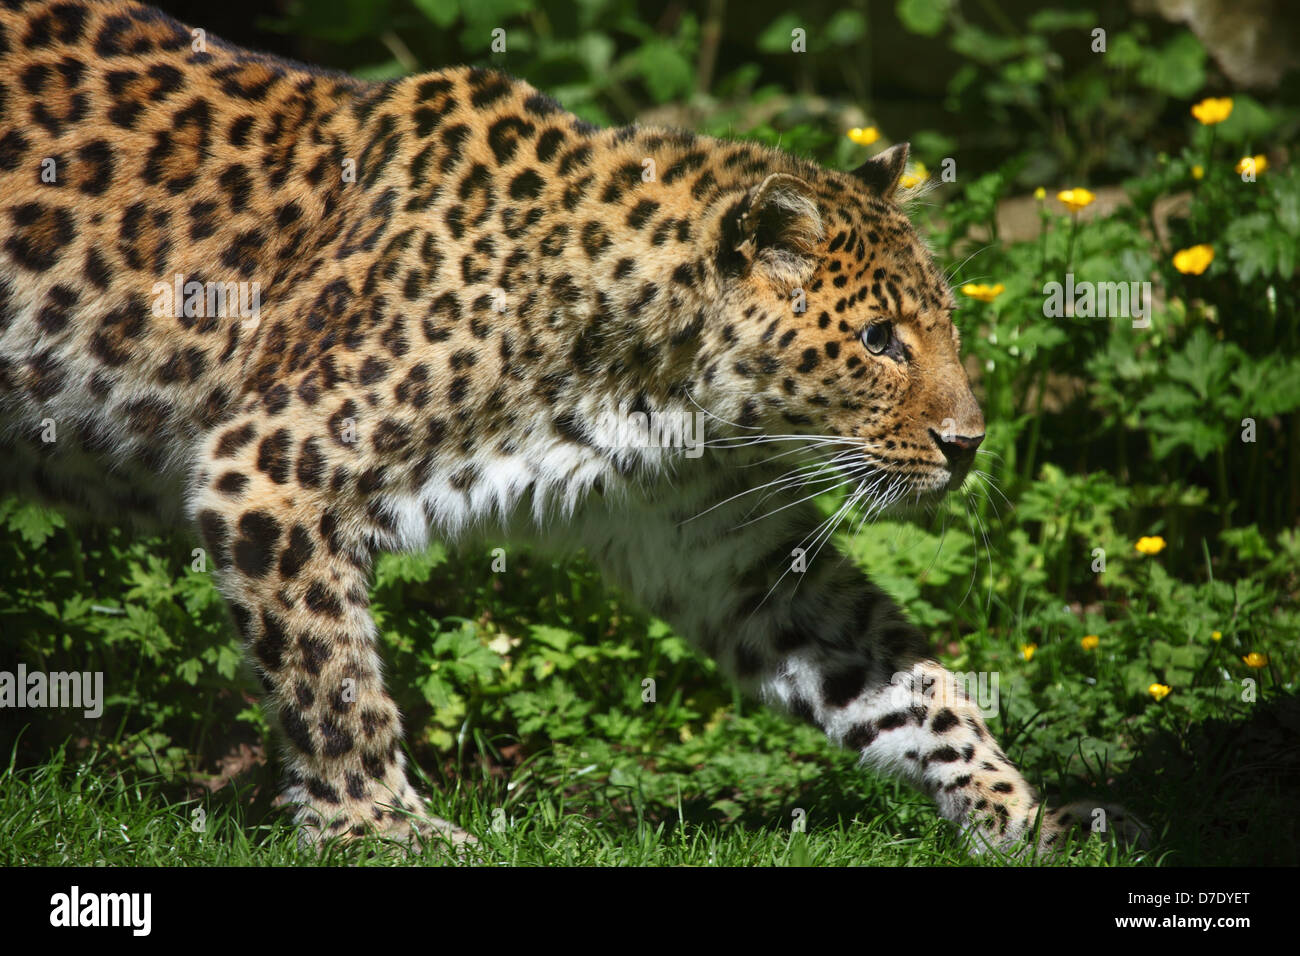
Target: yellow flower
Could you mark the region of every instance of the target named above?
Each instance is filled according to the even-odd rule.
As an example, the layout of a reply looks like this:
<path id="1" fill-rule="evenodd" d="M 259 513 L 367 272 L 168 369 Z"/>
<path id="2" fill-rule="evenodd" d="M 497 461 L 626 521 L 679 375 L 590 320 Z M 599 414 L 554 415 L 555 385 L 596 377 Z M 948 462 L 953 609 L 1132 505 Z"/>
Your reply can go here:
<path id="1" fill-rule="evenodd" d="M 1157 702 L 1162 700 L 1173 690 L 1170 686 L 1158 683 L 1152 683 L 1148 688 L 1148 692 Z"/>
<path id="2" fill-rule="evenodd" d="M 866 146 L 871 145 L 879 139 L 880 133 L 876 127 L 856 128 L 856 127 L 847 131 L 847 135 L 850 140 L 859 145 Z"/>
<path id="3" fill-rule="evenodd" d="M 1225 97 L 1226 98 L 1207 98 L 1192 106 L 1191 113 L 1202 125 L 1212 125 L 1225 121 L 1230 115 L 1233 108 L 1233 99 Z"/>
<path id="4" fill-rule="evenodd" d="M 1136 550 L 1142 554 L 1148 556 L 1153 556 L 1157 554 L 1166 547 L 1166 542 L 1161 536 L 1143 536 L 1135 545 Z"/>
<path id="5" fill-rule="evenodd" d="M 1037 645 L 1034 643 L 1030 643 L 1021 645 L 1021 651 L 1025 661 L 1032 661 L 1034 654 L 1037 649 Z"/>
<path id="6" fill-rule="evenodd" d="M 1089 205 L 1096 199 L 1095 194 L 1081 187 L 1062 191 L 1057 194 L 1057 199 L 1069 208 L 1071 212 L 1077 212 Z"/>
<path id="7" fill-rule="evenodd" d="M 1201 180 L 1204 175 L 1204 167 L 1199 164 L 1194 164 L 1191 169 L 1191 177 L 1196 180 Z"/>
<path id="8" fill-rule="evenodd" d="M 989 304 L 1005 291 L 1005 286 L 1000 283 L 992 285 L 973 283 L 967 283 L 961 287 L 961 292 L 967 296 Z"/>
<path id="9" fill-rule="evenodd" d="M 1099 645 L 1099 636 L 1090 634 L 1083 637 L 1080 642 L 1082 647 L 1085 651 L 1091 651 L 1096 649 Z"/>
<path id="10" fill-rule="evenodd" d="M 1235 166 L 1235 172 L 1239 175 L 1244 175 L 1248 172 L 1255 174 L 1261 174 L 1267 170 L 1268 166 L 1268 162 L 1266 156 L 1262 154 L 1258 154 L 1252 157 L 1249 156 L 1241 158 Z"/>
<path id="11" fill-rule="evenodd" d="M 1260 669 L 1266 667 L 1268 663 L 1268 659 L 1266 655 L 1258 652 L 1251 652 L 1242 658 L 1243 662 L 1248 666 L 1255 669 Z"/>
<path id="12" fill-rule="evenodd" d="M 1219 630 L 1214 630 L 1210 635 L 1212 640 L 1217 642 L 1222 640 L 1222 634 Z"/>
<path id="13" fill-rule="evenodd" d="M 1040 201 L 1044 200 L 1046 196 L 1046 192 L 1045 188 L 1040 186 L 1041 187 L 1036 188 L 1033 195 L 1035 199 Z"/>
<path id="14" fill-rule="evenodd" d="M 1184 274 L 1200 275 L 1204 273 L 1215 257 L 1214 249 L 1209 244 L 1200 244 L 1189 248 L 1178 251 L 1173 258 L 1173 265 L 1180 272 Z"/>
<path id="15" fill-rule="evenodd" d="M 929 174 L 924 164 L 918 161 L 915 165 L 913 171 L 905 174 L 901 177 L 900 184 L 903 188 L 912 188 L 927 179 Z"/>

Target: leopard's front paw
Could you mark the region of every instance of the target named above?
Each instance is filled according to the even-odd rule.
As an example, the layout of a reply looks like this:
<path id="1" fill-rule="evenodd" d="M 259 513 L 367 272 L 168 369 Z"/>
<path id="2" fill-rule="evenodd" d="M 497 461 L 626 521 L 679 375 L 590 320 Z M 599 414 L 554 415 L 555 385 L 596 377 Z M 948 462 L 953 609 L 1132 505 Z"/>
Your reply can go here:
<path id="1" fill-rule="evenodd" d="M 1092 801 L 1077 801 L 1063 806 L 1045 811 L 1040 832 L 1039 845 L 1041 849 L 1048 850 L 1057 848 L 1064 843 L 1067 835 L 1072 833 L 1081 838 L 1095 834 L 1104 838 L 1114 838 L 1120 845 L 1146 849 L 1151 845 L 1149 829 L 1135 817 L 1120 806 Z"/>

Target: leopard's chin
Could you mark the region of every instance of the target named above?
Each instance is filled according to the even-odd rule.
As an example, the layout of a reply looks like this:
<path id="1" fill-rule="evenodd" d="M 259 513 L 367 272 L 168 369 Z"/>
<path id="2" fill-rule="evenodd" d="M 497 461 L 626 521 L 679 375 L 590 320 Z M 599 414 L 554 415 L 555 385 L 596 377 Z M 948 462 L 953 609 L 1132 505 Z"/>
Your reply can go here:
<path id="1" fill-rule="evenodd" d="M 961 488 L 969 474 L 969 469 L 951 470 L 947 468 L 937 468 L 931 473 L 912 477 L 906 492 L 897 503 L 895 507 L 906 512 L 927 508 L 938 504 L 951 493 L 957 491 Z"/>
<path id="2" fill-rule="evenodd" d="M 958 491 L 963 485 L 970 474 L 971 468 L 968 466 L 957 469 L 950 470 L 944 488 L 944 493 Z"/>
<path id="3" fill-rule="evenodd" d="M 878 515 L 906 519 L 930 508 L 942 501 L 957 485 L 952 484 L 947 469 L 938 469 L 935 474 L 911 475 L 897 474 L 906 478 L 905 482 L 895 485 L 883 496 L 886 500 L 878 506 Z M 887 489 L 890 485 L 889 478 L 885 478 L 881 485 Z"/>

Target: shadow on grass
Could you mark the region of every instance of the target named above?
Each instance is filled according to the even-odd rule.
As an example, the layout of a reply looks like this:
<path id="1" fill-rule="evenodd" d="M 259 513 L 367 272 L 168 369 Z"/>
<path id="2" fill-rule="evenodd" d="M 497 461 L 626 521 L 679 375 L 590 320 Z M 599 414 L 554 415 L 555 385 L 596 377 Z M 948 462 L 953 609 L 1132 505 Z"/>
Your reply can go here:
<path id="1" fill-rule="evenodd" d="M 1289 694 L 1260 704 L 1248 719 L 1233 721 L 1213 719 L 1173 732 L 1161 729 L 1136 742 L 1137 757 L 1113 783 L 1114 795 L 1154 829 L 1158 849 L 1169 851 L 1166 864 L 1187 866 L 1294 865 L 1300 863 L 1300 726 L 1300 698 Z"/>
<path id="2" fill-rule="evenodd" d="M 1246 720 L 1211 719 L 1173 731 L 1164 728 L 1134 741 L 1135 759 L 1105 787 L 1104 798 L 1124 805 L 1153 830 L 1153 858 L 1172 866 L 1292 866 L 1300 864 L 1300 705 L 1300 697 L 1288 694 L 1261 703 Z M 932 809 L 920 795 L 910 800 L 896 787 L 857 769 L 836 764 L 818 779 L 791 790 L 786 796 L 788 806 L 808 808 L 810 827 L 838 817 L 847 820 L 886 813 L 900 833 L 921 832 Z M 684 801 L 684 817 L 690 824 L 717 823 L 719 814 L 709 806 L 713 797 Z M 770 813 L 745 811 L 733 822 L 751 828 L 771 827 L 774 821 Z"/>

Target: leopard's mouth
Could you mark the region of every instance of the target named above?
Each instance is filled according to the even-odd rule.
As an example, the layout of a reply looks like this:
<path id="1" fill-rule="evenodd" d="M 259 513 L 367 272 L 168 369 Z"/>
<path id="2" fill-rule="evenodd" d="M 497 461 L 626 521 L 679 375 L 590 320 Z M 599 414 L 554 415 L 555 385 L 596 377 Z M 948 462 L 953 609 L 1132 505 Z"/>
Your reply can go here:
<path id="1" fill-rule="evenodd" d="M 904 517 L 917 509 L 932 506 L 940 501 L 952 490 L 959 487 L 965 476 L 952 476 L 946 468 L 936 467 L 922 471 L 915 467 L 885 466 L 874 460 L 867 469 L 839 466 L 836 470 L 844 478 L 852 478 L 845 492 L 860 512 L 875 517 L 894 515 Z"/>
<path id="2" fill-rule="evenodd" d="M 953 469 L 937 465 L 923 471 L 912 469 L 882 472 L 886 477 L 878 482 L 884 500 L 879 507 L 882 512 L 907 512 L 917 508 L 924 508 L 938 504 L 950 493 L 959 490 L 969 474 L 969 468 Z"/>

